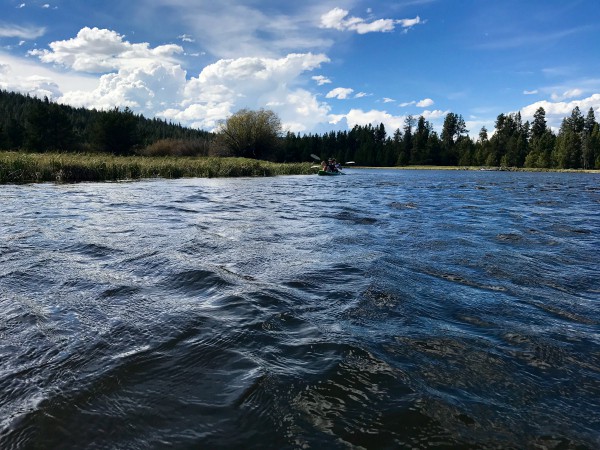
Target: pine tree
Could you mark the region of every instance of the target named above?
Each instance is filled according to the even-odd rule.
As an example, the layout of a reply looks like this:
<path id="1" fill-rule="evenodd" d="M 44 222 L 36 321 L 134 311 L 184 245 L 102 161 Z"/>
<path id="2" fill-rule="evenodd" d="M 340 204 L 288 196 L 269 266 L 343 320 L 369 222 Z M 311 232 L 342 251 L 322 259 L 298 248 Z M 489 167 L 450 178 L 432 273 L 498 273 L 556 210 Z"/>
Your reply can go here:
<path id="1" fill-rule="evenodd" d="M 454 113 L 448 113 L 443 124 L 441 137 L 444 153 L 442 156 L 442 163 L 448 165 L 456 165 L 458 162 L 458 151 L 454 148 L 457 141 L 463 137 L 468 131 L 466 128 L 465 122 L 462 116 Z"/>
<path id="2" fill-rule="evenodd" d="M 489 145 L 488 130 L 484 125 L 480 130 L 478 140 L 475 145 L 475 149 L 472 163 L 475 165 L 484 165 L 486 161 L 489 151 Z"/>
<path id="3" fill-rule="evenodd" d="M 415 125 L 415 120 L 412 115 L 408 115 L 405 119 L 404 124 L 404 129 L 403 142 L 401 146 L 400 152 L 398 156 L 397 165 L 404 166 L 409 164 L 413 147 L 413 129 Z"/>
<path id="4" fill-rule="evenodd" d="M 531 139 L 537 139 L 541 138 L 547 129 L 547 124 L 545 116 L 545 111 L 543 107 L 539 107 L 534 114 L 534 119 L 533 123 L 531 127 Z"/>
<path id="5" fill-rule="evenodd" d="M 576 131 L 580 125 L 572 119 L 577 119 L 579 110 L 577 107 L 573 111 L 572 116 L 563 120 L 557 139 L 553 155 L 553 159 L 557 168 L 566 169 L 572 169 L 580 167 L 582 153 L 581 150 L 581 142 L 580 133 Z M 581 130 L 584 128 L 581 125 Z"/>
<path id="6" fill-rule="evenodd" d="M 595 114 L 594 110 L 591 106 L 587 114 L 585 120 L 584 118 L 584 123 L 583 130 L 586 135 L 591 135 L 596 124 Z"/>
<path id="7" fill-rule="evenodd" d="M 431 124 L 422 116 L 420 116 L 417 122 L 416 131 L 414 137 L 414 143 L 411 155 L 410 164 L 431 164 L 431 158 L 428 153 L 428 145 L 429 136 L 432 130 Z"/>

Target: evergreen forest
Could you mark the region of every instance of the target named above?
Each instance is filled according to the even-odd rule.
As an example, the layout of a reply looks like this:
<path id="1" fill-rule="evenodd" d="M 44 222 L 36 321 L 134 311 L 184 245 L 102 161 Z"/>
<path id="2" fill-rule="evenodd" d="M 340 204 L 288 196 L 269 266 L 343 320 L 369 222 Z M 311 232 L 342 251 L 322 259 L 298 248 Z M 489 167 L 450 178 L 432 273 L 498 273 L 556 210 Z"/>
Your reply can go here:
<path id="1" fill-rule="evenodd" d="M 562 169 L 600 169 L 600 126 L 591 107 L 585 115 L 576 106 L 569 116 L 564 118 L 557 134 L 547 126 L 544 108 L 538 108 L 531 122 L 522 120 L 520 113 L 499 114 L 495 126 L 496 132 L 490 137 L 485 127 L 480 130 L 476 138 L 470 136 L 462 115 L 448 112 L 439 135 L 424 117 L 407 116 L 402 127 L 389 133 L 382 124 L 357 126 L 348 131 L 339 131 L 322 134 L 280 134 L 278 139 L 263 147 L 256 157 L 277 162 L 292 162 L 311 161 L 311 153 L 324 159 L 331 156 L 342 162 L 352 161 L 361 166 L 408 166 L 412 165 L 469 166 Z M 0 90 L 0 150 L 24 151 L 40 153 L 49 152 L 110 153 L 116 155 L 189 156 L 247 156 L 243 149 L 229 148 L 223 134 L 188 128 L 159 119 L 149 119 L 134 113 L 128 108 L 103 111 L 76 108 L 29 96 Z M 248 136 L 252 136 L 252 130 L 246 130 Z"/>

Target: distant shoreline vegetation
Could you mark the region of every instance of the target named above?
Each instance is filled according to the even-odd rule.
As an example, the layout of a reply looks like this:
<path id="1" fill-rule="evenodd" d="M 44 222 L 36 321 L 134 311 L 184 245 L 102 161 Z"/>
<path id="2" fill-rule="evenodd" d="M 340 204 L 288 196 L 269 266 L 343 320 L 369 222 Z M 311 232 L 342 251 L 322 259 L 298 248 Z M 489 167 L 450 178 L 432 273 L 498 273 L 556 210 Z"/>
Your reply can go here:
<path id="1" fill-rule="evenodd" d="M 0 89 L 0 150 L 28 153 L 103 154 L 118 156 L 169 157 L 241 157 L 278 163 L 315 163 L 313 154 L 322 159 L 333 157 L 342 162 L 355 161 L 357 166 L 384 167 L 442 166 L 447 167 L 495 167 L 523 169 L 600 169 L 600 126 L 591 107 L 585 116 L 576 106 L 564 121 L 556 134 L 547 125 L 544 108 L 538 108 L 531 122 L 522 120 L 520 113 L 501 114 L 497 116 L 494 134 L 490 137 L 485 126 L 480 130 L 477 139 L 471 137 L 462 116 L 451 112 L 446 115 L 441 132 L 437 133 L 424 117 L 406 116 L 403 127 L 389 134 L 383 125 L 356 125 L 350 130 L 316 134 L 284 133 L 279 117 L 271 110 L 240 110 L 222 122 L 215 132 L 193 129 L 159 119 L 148 119 L 128 109 L 92 110 L 68 106 Z"/>
<path id="2" fill-rule="evenodd" d="M 64 183 L 137 180 L 156 178 L 172 179 L 196 177 L 203 178 L 239 177 L 264 177 L 284 175 L 303 175 L 316 174 L 312 163 L 277 163 L 247 158 L 231 157 L 165 157 L 119 156 L 104 154 L 46 153 L 0 152 L 0 184 L 23 184 L 49 182 Z M 491 168 L 452 166 L 397 166 L 393 167 L 369 167 L 379 169 L 420 170 L 478 170 L 521 171 L 599 172 L 595 170 L 503 168 L 499 167 Z"/>
<path id="3" fill-rule="evenodd" d="M 214 178 L 221 177 L 259 177 L 283 175 L 314 174 L 311 163 L 277 163 L 246 158 L 224 157 L 159 157 L 119 156 L 99 154 L 47 153 L 0 152 L 0 184 L 21 184 L 47 182 L 82 182 L 135 180 L 153 178 L 163 178 L 170 179 L 190 177 Z"/>

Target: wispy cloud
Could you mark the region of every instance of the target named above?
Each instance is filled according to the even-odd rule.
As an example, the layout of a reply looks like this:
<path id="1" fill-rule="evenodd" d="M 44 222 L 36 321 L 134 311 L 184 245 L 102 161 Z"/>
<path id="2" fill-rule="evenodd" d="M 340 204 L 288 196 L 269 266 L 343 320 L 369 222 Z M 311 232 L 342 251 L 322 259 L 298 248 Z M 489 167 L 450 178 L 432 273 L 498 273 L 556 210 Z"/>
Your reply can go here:
<path id="1" fill-rule="evenodd" d="M 511 33 L 511 35 L 501 35 L 492 40 L 478 44 L 477 48 L 488 50 L 504 50 L 525 47 L 537 46 L 545 44 L 559 41 L 569 36 L 581 33 L 590 29 L 589 25 L 563 30 L 559 30 L 552 32 L 541 32 Z"/>
<path id="2" fill-rule="evenodd" d="M 546 67 L 541 70 L 544 75 L 548 77 L 561 77 L 572 76 L 576 70 L 573 66 L 555 66 L 553 67 Z"/>
<path id="3" fill-rule="evenodd" d="M 330 84 L 332 81 L 328 78 L 324 76 L 320 75 L 315 76 L 311 77 L 314 81 L 316 81 L 319 86 L 321 86 L 326 84 Z"/>
<path id="4" fill-rule="evenodd" d="M 35 39 L 39 37 L 44 35 L 46 31 L 46 27 L 37 27 L 33 26 L 27 27 L 17 25 L 1 23 L 0 21 L 0 37 L 14 37 L 24 39 Z"/>
<path id="5" fill-rule="evenodd" d="M 374 32 L 389 32 L 394 31 L 397 25 L 405 29 L 408 29 L 422 22 L 419 16 L 412 19 L 379 19 L 371 21 L 361 18 L 352 16 L 348 17 L 350 11 L 337 7 L 322 15 L 320 24 L 321 28 L 332 29 L 343 31 L 354 31 L 359 34 L 364 34 Z"/>
<path id="6" fill-rule="evenodd" d="M 64 90 L 71 89 L 92 90 L 97 84 L 97 79 L 85 75 L 83 76 L 62 71 L 57 71 L 50 67 L 46 67 L 41 65 L 36 61 L 30 58 L 21 58 L 12 56 L 0 50 L 0 89 L 19 92 L 42 98 L 46 96 L 53 99 L 59 98 Z"/>
<path id="7" fill-rule="evenodd" d="M 531 91 L 525 90 L 524 89 L 523 94 L 526 95 L 533 95 L 538 94 L 538 90 L 536 89 L 534 90 L 529 90 Z"/>
<path id="8" fill-rule="evenodd" d="M 191 35 L 185 34 L 181 34 L 183 35 L 178 36 L 178 40 L 179 38 L 182 42 L 186 42 L 190 43 L 195 42 L 195 41 Z"/>
<path id="9" fill-rule="evenodd" d="M 583 93 L 582 89 L 577 88 L 573 88 L 575 89 L 570 89 L 561 93 L 552 93 L 550 98 L 554 101 L 560 101 L 577 97 L 581 96 Z"/>
<path id="10" fill-rule="evenodd" d="M 237 58 L 247 56 L 280 57 L 293 52 L 324 51 L 332 46 L 334 42 L 325 32 L 318 27 L 318 21 L 323 9 L 322 0 L 306 0 L 302 2 L 277 2 L 271 1 L 267 7 L 264 2 L 252 2 L 236 0 L 221 0 L 214 2 L 179 0 L 140 0 L 130 3 L 137 9 L 139 15 L 150 16 L 158 14 L 170 23 L 178 23 L 180 28 L 193 35 L 199 49 L 218 58 Z"/>

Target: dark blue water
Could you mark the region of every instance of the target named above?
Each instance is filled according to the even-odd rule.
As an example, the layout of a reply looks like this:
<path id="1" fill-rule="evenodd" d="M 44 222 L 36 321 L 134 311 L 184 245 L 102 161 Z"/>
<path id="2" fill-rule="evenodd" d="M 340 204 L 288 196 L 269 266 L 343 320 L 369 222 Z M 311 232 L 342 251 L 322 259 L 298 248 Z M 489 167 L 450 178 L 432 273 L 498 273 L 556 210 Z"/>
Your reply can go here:
<path id="1" fill-rule="evenodd" d="M 0 186 L 0 449 L 295 448 L 482 448 L 591 449 L 600 447 L 600 178 L 597 174 L 355 170 L 344 177 L 293 176 L 262 179 L 195 179 L 101 184 Z"/>

